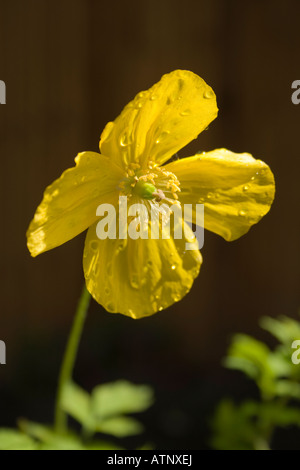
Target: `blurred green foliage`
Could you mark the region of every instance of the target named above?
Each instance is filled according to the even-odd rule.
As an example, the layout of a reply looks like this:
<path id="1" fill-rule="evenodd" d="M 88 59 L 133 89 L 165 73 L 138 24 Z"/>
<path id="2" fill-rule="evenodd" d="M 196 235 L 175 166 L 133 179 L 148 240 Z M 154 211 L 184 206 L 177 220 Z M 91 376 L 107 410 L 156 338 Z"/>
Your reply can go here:
<path id="1" fill-rule="evenodd" d="M 151 388 L 145 385 L 136 385 L 124 380 L 96 386 L 90 394 L 73 382 L 66 385 L 63 392 L 62 404 L 64 411 L 81 425 L 82 432 L 78 434 L 72 431 L 64 434 L 58 434 L 52 427 L 24 420 L 19 420 L 18 425 L 19 429 L 0 429 L 0 450 L 113 450 L 122 449 L 122 447 L 105 439 L 94 436 L 99 433 L 119 438 L 140 434 L 143 430 L 142 424 L 136 419 L 127 415 L 143 412 L 153 404 L 153 392 Z"/>
<path id="2" fill-rule="evenodd" d="M 260 397 L 258 401 L 248 400 L 236 405 L 231 399 L 223 399 L 216 409 L 212 422 L 213 436 L 211 443 L 213 448 L 223 450 L 254 450 L 271 449 L 272 437 L 276 428 L 294 425 L 300 427 L 300 365 L 293 363 L 291 355 L 298 357 L 298 352 L 293 349 L 293 342 L 300 339 L 300 322 L 284 316 L 277 319 L 267 317 L 263 317 L 260 322 L 261 327 L 270 333 L 277 341 L 275 348 L 271 349 L 264 343 L 244 334 L 237 334 L 233 338 L 223 365 L 228 368 L 240 371 L 256 383 Z"/>

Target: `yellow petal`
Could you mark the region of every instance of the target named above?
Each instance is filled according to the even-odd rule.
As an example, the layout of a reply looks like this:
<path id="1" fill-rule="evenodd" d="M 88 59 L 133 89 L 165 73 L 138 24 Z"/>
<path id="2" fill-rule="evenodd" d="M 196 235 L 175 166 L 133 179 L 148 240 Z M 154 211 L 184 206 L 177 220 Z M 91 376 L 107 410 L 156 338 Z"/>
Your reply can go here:
<path id="1" fill-rule="evenodd" d="M 198 274 L 202 260 L 201 254 L 197 248 L 197 241 L 194 245 L 195 249 L 186 251 L 185 239 L 178 240 L 168 239 L 140 239 L 134 240 L 129 238 L 125 240 L 112 239 L 98 240 L 96 233 L 96 223 L 88 231 L 86 239 L 83 260 L 83 264 L 87 288 L 96 301 L 110 312 L 115 313 L 121 313 L 136 319 L 151 315 L 166 308 L 186 295 L 191 288 L 193 281 Z M 193 238 L 189 233 L 187 238 Z"/>
<path id="2" fill-rule="evenodd" d="M 59 178 L 46 188 L 43 199 L 36 212 L 27 232 L 27 243 L 30 253 L 34 256 L 58 246 L 71 239 L 86 229 L 96 221 L 96 207 L 103 202 L 110 202 L 118 197 L 116 188 L 123 175 L 119 168 L 112 165 L 111 160 L 95 152 L 82 152 L 75 158 L 76 166 L 65 171 Z"/>
<path id="3" fill-rule="evenodd" d="M 218 111 L 214 92 L 200 77 L 189 71 L 176 70 L 163 76 L 160 81 L 149 89 L 138 94 L 124 109 L 114 122 L 109 122 L 101 135 L 100 146 L 101 153 L 110 157 L 119 165 L 124 167 L 131 162 L 137 162 L 144 166 L 148 159 L 157 163 L 162 164 L 175 154 L 175 153 L 194 139 L 216 118 Z"/>
<path id="4" fill-rule="evenodd" d="M 175 173 L 181 184 L 180 202 L 185 203 L 204 203 L 205 207 L 204 216 L 204 227 L 222 236 L 225 240 L 230 241 L 237 239 L 248 231 L 252 225 L 257 223 L 269 210 L 274 199 L 275 189 L 274 177 L 270 169 L 264 162 L 255 159 L 248 153 L 237 154 L 225 149 L 218 149 L 213 151 L 176 161 L 165 166 L 166 170 Z"/>

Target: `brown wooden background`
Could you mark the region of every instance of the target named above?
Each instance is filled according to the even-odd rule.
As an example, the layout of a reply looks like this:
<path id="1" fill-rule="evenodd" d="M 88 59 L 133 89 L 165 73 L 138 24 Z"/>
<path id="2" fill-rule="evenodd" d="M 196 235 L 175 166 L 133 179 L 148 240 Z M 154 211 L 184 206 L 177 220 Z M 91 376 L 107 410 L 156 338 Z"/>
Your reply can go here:
<path id="1" fill-rule="evenodd" d="M 8 365 L 0 368 L 0 378 L 11 415 L 36 410 L 37 403 L 43 403 L 42 392 L 52 397 L 59 360 L 83 279 L 81 264 L 84 236 L 35 259 L 31 259 L 26 247 L 25 232 L 45 187 L 71 165 L 78 151 L 98 149 L 99 136 L 107 121 L 113 119 L 136 93 L 151 86 L 163 74 L 177 68 L 189 69 L 203 77 L 215 90 L 220 110 L 219 117 L 199 139 L 181 152 L 182 157 L 198 150 L 210 150 L 224 145 L 234 151 L 247 151 L 267 162 L 274 172 L 277 184 L 276 200 L 270 214 L 245 237 L 231 244 L 207 232 L 203 251 L 204 265 L 192 291 L 183 301 L 157 316 L 138 322 L 108 314 L 93 303 L 82 346 L 82 356 L 78 365 L 78 381 L 93 385 L 99 380 L 123 377 L 146 381 L 166 390 L 188 390 L 196 379 L 204 376 L 212 384 L 222 381 L 218 368 L 230 336 L 235 330 L 258 334 L 257 319 L 263 315 L 296 315 L 299 305 L 299 193 L 300 189 L 299 140 L 300 107 L 291 103 L 291 83 L 300 77 L 299 57 L 300 35 L 299 25 L 300 5 L 299 0 L 255 0 L 251 1 L 217 0 L 133 0 L 129 1 L 73 0 L 0 0 L 0 77 L 7 85 L 7 104 L 0 107 L 1 223 L 0 338 L 7 343 Z M 16 395 L 15 384 L 24 389 Z M 35 394 L 35 405 L 28 398 Z"/>

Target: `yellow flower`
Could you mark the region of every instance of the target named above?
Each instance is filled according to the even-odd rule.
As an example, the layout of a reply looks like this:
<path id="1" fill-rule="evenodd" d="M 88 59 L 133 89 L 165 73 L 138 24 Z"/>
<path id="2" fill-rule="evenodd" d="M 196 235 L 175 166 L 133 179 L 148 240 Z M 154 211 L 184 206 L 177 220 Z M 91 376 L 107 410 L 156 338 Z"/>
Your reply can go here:
<path id="1" fill-rule="evenodd" d="M 235 240 L 244 234 L 268 212 L 273 201 L 275 188 L 272 172 L 266 164 L 246 153 L 237 154 L 224 149 L 220 149 L 175 161 L 162 166 L 179 150 L 193 140 L 216 118 L 218 110 L 214 92 L 200 77 L 189 71 L 177 70 L 163 76 L 161 80 L 147 91 L 141 92 L 124 109 L 115 121 L 107 124 L 100 138 L 100 154 L 92 152 L 82 152 L 75 158 L 76 166 L 67 170 L 52 184 L 48 187 L 27 232 L 28 247 L 33 257 L 62 244 L 88 228 L 83 257 L 83 265 L 87 288 L 93 297 L 110 312 L 118 312 L 136 318 L 152 315 L 179 300 L 191 289 L 194 279 L 198 275 L 202 259 L 196 241 L 193 250 L 185 250 L 185 239 L 98 239 L 95 228 L 99 220 L 95 211 L 100 204 L 109 203 L 118 209 L 119 195 L 127 195 L 130 202 L 143 201 L 148 210 L 158 208 L 162 204 L 190 204 L 203 203 L 205 207 L 205 228 L 218 234 L 228 241 Z M 194 212 L 189 220 L 195 222 Z"/>

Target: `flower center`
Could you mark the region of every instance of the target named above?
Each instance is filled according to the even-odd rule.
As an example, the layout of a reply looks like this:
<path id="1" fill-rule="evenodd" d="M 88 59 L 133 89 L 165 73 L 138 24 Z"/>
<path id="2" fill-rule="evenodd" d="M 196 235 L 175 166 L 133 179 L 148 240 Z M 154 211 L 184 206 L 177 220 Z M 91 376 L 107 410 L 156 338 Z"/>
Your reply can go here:
<path id="1" fill-rule="evenodd" d="M 157 188 L 150 182 L 139 179 L 138 180 L 132 190 L 133 194 L 135 194 L 143 199 L 152 199 L 154 198 L 156 193 L 157 193 Z"/>
<path id="2" fill-rule="evenodd" d="M 125 177 L 120 183 L 119 188 L 122 194 L 130 198 L 130 197 L 135 196 L 141 199 L 146 200 L 152 203 L 166 202 L 171 205 L 174 204 L 179 205 L 177 192 L 180 192 L 180 184 L 176 176 L 172 173 L 167 171 L 162 167 L 156 166 L 150 160 L 147 170 L 142 170 L 139 164 L 135 163 L 132 163 L 128 166 Z"/>

